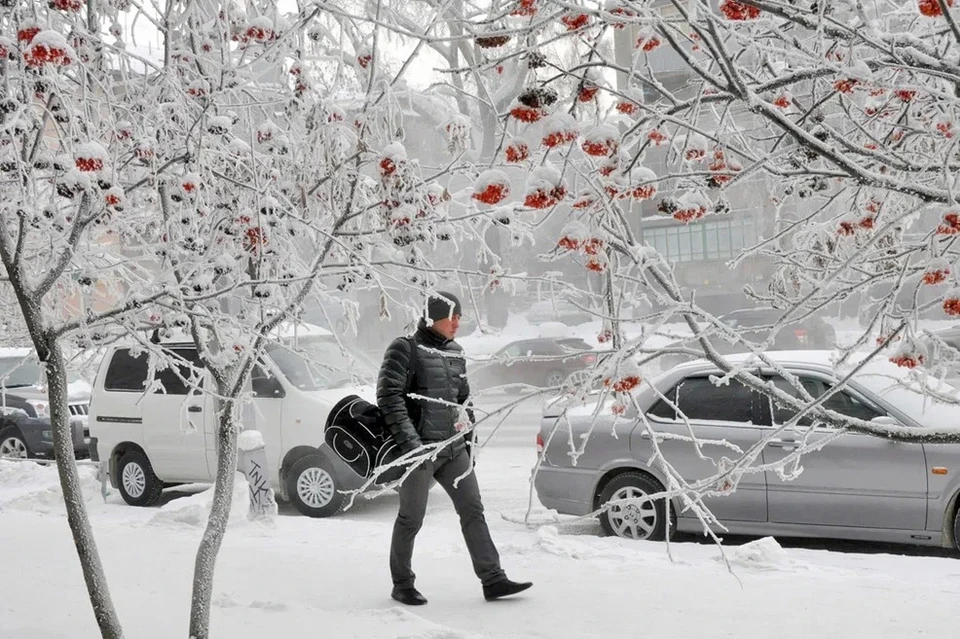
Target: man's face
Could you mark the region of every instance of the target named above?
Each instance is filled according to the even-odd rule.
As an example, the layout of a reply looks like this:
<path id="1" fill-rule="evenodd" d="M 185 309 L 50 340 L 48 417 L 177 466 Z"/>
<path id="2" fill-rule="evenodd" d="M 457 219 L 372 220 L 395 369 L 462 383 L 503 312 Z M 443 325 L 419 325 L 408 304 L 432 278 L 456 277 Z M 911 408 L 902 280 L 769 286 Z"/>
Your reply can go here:
<path id="1" fill-rule="evenodd" d="M 439 334 L 448 339 L 454 339 L 459 326 L 460 316 L 458 313 L 449 318 L 445 318 L 433 321 L 432 328 Z"/>

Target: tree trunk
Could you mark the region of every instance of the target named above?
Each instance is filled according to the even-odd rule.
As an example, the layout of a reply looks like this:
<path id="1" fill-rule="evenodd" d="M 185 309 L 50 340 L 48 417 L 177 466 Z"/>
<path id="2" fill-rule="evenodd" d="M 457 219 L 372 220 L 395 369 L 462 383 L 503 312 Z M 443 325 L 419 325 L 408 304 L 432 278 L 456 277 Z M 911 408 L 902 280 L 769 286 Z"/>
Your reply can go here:
<path id="1" fill-rule="evenodd" d="M 104 639 L 121 639 L 123 634 L 120 622 L 113 604 L 86 510 L 74 456 L 74 450 L 67 398 L 67 379 L 65 363 L 61 349 L 55 341 L 47 342 L 46 349 L 37 349 L 45 363 L 54 449 L 57 461 L 57 468 L 67 514 L 68 521 L 79 558 L 88 593 L 101 634 Z"/>
<path id="2" fill-rule="evenodd" d="M 190 639 L 207 639 L 209 635 L 210 608 L 215 564 L 228 522 L 237 466 L 237 433 L 238 423 L 235 398 L 228 397 L 219 401 L 219 420 L 217 449 L 218 459 L 213 501 L 207 527 L 198 549 L 195 564 L 190 623 Z M 224 397 L 223 389 L 218 388 L 219 394 Z"/>

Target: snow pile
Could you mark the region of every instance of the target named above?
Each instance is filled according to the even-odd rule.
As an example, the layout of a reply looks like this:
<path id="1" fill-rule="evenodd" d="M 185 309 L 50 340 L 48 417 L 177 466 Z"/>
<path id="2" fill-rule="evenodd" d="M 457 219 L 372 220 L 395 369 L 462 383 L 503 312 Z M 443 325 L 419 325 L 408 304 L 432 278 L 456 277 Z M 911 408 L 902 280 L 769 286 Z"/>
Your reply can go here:
<path id="1" fill-rule="evenodd" d="M 539 550 L 548 554 L 569 559 L 582 560 L 613 559 L 619 562 L 634 561 L 638 558 L 638 548 L 633 541 L 600 538 L 592 535 L 561 535 L 557 527 L 553 525 L 544 525 L 537 530 L 537 539 L 535 547 Z"/>
<path id="2" fill-rule="evenodd" d="M 30 462 L 23 462 L 0 460 L 0 510 L 35 512 L 43 514 L 66 514 L 57 470 L 54 465 L 43 465 Z M 83 497 L 89 507 L 102 502 L 100 482 L 97 476 L 97 467 L 82 464 L 78 469 Z"/>
<path id="3" fill-rule="evenodd" d="M 271 612 L 282 612 L 288 609 L 288 606 L 283 602 L 267 600 L 252 600 L 249 604 L 245 604 L 240 601 L 231 594 L 226 593 L 222 593 L 213 598 L 212 602 L 213 606 L 221 608 L 239 608 L 241 607 L 258 609 Z"/>
<path id="4" fill-rule="evenodd" d="M 263 437 L 260 431 L 252 430 L 241 431 L 238 437 L 237 446 L 240 451 L 249 452 L 265 446 Z"/>
<path id="5" fill-rule="evenodd" d="M 150 519 L 149 524 L 161 526 L 165 525 L 202 527 L 206 525 L 213 500 L 214 489 L 211 485 L 209 489 L 191 496 L 176 499 L 162 507 L 156 515 Z M 246 479 L 242 473 L 236 473 L 228 523 L 232 525 L 247 521 L 250 505 L 248 484 Z"/>
<path id="6" fill-rule="evenodd" d="M 728 552 L 727 560 L 735 568 L 745 568 L 764 571 L 770 571 L 796 568 L 798 565 L 779 544 L 773 537 L 765 537 L 734 548 Z M 719 561 L 723 561 L 722 557 L 718 557 Z"/>
<path id="7" fill-rule="evenodd" d="M 376 628 L 394 639 L 473 639 L 482 636 L 475 633 L 467 632 L 434 622 L 428 619 L 397 606 L 388 609 L 351 611 L 351 615 L 361 618 L 370 623 L 371 629 Z"/>

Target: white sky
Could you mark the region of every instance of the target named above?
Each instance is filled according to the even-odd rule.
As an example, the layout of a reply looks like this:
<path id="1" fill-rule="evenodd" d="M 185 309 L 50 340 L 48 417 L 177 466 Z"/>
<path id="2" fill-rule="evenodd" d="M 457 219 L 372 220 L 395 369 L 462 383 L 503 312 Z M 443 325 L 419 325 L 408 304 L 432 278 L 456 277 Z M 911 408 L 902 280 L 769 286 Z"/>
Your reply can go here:
<path id="1" fill-rule="evenodd" d="M 129 51 L 144 58 L 158 62 L 162 61 L 163 39 L 159 31 L 152 22 L 143 15 L 138 15 L 139 11 L 134 8 L 120 14 L 120 22 L 125 34 L 131 34 L 127 46 Z M 440 76 L 432 69 L 442 63 L 438 55 L 431 49 L 424 47 L 419 54 L 424 60 L 407 68 L 404 78 L 412 88 L 422 89 L 437 81 Z M 411 44 L 399 42 L 399 38 L 393 37 L 382 44 L 380 54 L 386 56 L 391 68 L 398 68 L 415 47 Z M 280 15 L 292 15 L 296 13 L 297 7 L 295 0 L 279 0 L 277 3 Z M 144 9 L 151 15 L 156 15 L 156 8 L 162 10 L 167 4 L 161 1 L 158 7 L 145 5 Z M 110 24 L 105 24 L 104 29 L 108 28 Z"/>

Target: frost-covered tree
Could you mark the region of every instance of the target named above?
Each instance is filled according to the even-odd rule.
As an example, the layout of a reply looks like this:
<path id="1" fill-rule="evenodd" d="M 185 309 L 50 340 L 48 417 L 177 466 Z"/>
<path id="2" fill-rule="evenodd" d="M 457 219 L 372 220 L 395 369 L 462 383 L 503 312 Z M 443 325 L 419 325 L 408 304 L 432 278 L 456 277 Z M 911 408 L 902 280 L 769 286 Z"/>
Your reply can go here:
<path id="1" fill-rule="evenodd" d="M 109 339 L 108 334 L 91 327 L 111 318 L 120 318 L 161 295 L 153 274 L 124 259 L 120 247 L 151 214 L 138 200 L 148 193 L 149 176 L 135 176 L 128 170 L 134 157 L 119 150 L 131 133 L 135 112 L 121 108 L 131 68 L 103 37 L 102 25 L 116 15 L 116 8 L 108 3 L 50 2 L 50 9 L 29 3 L 3 3 L 0 13 L 0 78 L 4 88 L 0 104 L 0 254 L 4 275 L 4 297 L 15 302 L 4 311 L 19 310 L 18 316 L 5 321 L 7 327 L 23 326 L 23 333 L 8 330 L 8 338 L 24 333 L 45 369 L 55 454 L 70 527 L 97 622 L 104 637 L 122 636 L 84 506 L 74 458 L 67 399 L 66 350 L 74 345 L 67 340 L 80 333 L 83 346 Z"/>
<path id="2" fill-rule="evenodd" d="M 324 37 L 344 37 L 356 24 L 324 13 L 319 5 L 306 4 L 294 15 L 280 15 L 273 4 L 239 6 L 197 2 L 142 9 L 127 3 L 51 3 L 49 9 L 20 5 L 2 8 L 3 124 L 0 169 L 4 170 L 0 257 L 27 331 L 46 369 L 56 450 L 69 519 L 102 635 L 122 637 L 79 491 L 66 406 L 64 348 L 92 348 L 125 335 L 153 353 L 157 367 L 174 364 L 158 342 L 173 331 L 186 330 L 194 339 L 218 400 L 218 468 L 213 507 L 197 559 L 190 633 L 196 637 L 207 636 L 214 563 L 225 528 L 235 471 L 241 395 L 258 355 L 283 322 L 297 318 L 306 299 L 319 290 L 399 278 L 407 283 L 422 262 L 421 252 L 453 238 L 455 230 L 446 219 L 447 192 L 408 155 L 403 145 L 403 114 L 394 89 L 410 62 L 394 58 L 394 68 L 379 59 L 375 26 L 364 27 L 370 44 L 332 61 L 317 46 Z M 161 35 L 162 47 L 157 55 L 140 55 L 131 21 Z M 428 287 L 437 276 L 420 276 L 415 285 Z"/>
<path id="3" fill-rule="evenodd" d="M 958 441 L 956 430 L 924 431 L 860 421 L 827 410 L 808 395 L 792 396 L 727 361 L 713 345 L 731 341 L 763 361 L 766 344 L 721 323 L 676 278 L 674 266 L 644 239 L 643 224 L 657 214 L 679 226 L 739 213 L 739 200 L 752 200 L 772 230 L 732 261 L 761 258 L 772 267 L 747 293 L 783 312 L 768 334 L 868 291 L 866 331 L 839 356 L 864 348 L 921 374 L 958 356 L 918 324 L 920 312 L 960 314 L 960 288 L 953 286 L 960 215 L 955 199 L 960 34 L 950 0 L 793 3 L 557 0 L 301 2 L 287 15 L 273 3 L 169 2 L 157 7 L 117 0 L 51 1 L 48 7 L 0 2 L 0 70 L 5 90 L 0 106 L 0 258 L 30 338 L 47 369 L 57 456 L 72 459 L 65 391 L 64 346 L 87 348 L 129 334 L 164 357 L 144 331 L 188 330 L 213 378 L 218 405 L 218 468 L 213 509 L 197 558 L 190 634 L 207 637 L 213 570 L 229 508 L 243 390 L 260 352 L 311 296 L 364 285 L 379 291 L 384 315 L 399 308 L 395 289 L 431 290 L 441 277 L 457 277 L 472 294 L 526 280 L 569 298 L 604 322 L 598 339 L 608 348 L 595 378 L 621 413 L 644 382 L 638 366 L 668 355 L 706 356 L 740 381 L 799 411 L 852 430 L 906 440 Z M 71 464 L 59 463 L 69 519 L 103 636 L 121 637 Z M 549 244 L 535 246 L 545 262 L 578 271 L 578 277 L 527 277 L 483 241 L 490 227 L 501 229 L 522 252 L 546 233 Z M 419 163 L 408 151 L 407 127 L 412 106 L 435 111 L 446 153 L 445 162 Z M 679 319 L 694 337 L 663 349 L 650 341 L 663 325 Z M 622 320 L 642 299 L 649 307 L 641 340 L 627 343 Z M 128 25 L 147 27 L 163 40 L 158 55 L 145 54 Z M 431 74 L 429 100 L 406 84 L 412 73 Z M 735 485 L 743 466 L 734 464 L 717 475 Z M 458 268 L 452 254 L 487 266 Z M 671 490 L 697 497 L 678 477 Z"/>
<path id="4" fill-rule="evenodd" d="M 826 409 L 801 388 L 794 397 L 723 357 L 714 345 L 726 341 L 755 354 L 755 362 L 774 366 L 764 355 L 775 335 L 790 325 L 846 304 L 863 307 L 863 335 L 838 351 L 838 367 L 859 349 L 912 371 L 912 380 L 922 383 L 955 368 L 957 353 L 918 322 L 922 314 L 951 318 L 960 313 L 960 289 L 955 284 L 957 218 L 955 188 L 960 33 L 949 1 L 775 3 L 757 1 L 683 2 L 514 0 L 470 5 L 437 40 L 452 44 L 472 40 L 473 64 L 454 70 L 474 101 L 497 114 L 497 149 L 476 182 L 473 197 L 487 209 L 535 216 L 538 226 L 558 217 L 569 219 L 542 257 L 560 263 L 573 259 L 589 272 L 587 297 L 573 281 L 556 285 L 605 321 L 599 339 L 612 347 L 596 377 L 614 397 L 613 410 L 621 413 L 631 404 L 631 390 L 642 385 L 635 366 L 669 355 L 708 358 L 737 379 L 784 406 L 853 431 L 908 441 L 958 441 L 957 429 L 915 429 L 854 419 Z M 644 221 L 671 219 L 675 225 L 697 224 L 714 216 L 735 220 L 748 199 L 765 226 L 764 234 L 730 262 L 731 268 L 753 258 L 770 265 L 762 279 L 744 288 L 749 298 L 783 311 L 779 321 L 762 329 L 764 340 L 726 325 L 699 304 L 694 291 L 679 284 L 673 265 L 643 238 Z M 628 345 L 622 330 L 623 308 L 643 297 L 653 306 L 643 338 Z M 652 345 L 660 325 L 680 320 L 693 337 L 666 348 Z M 496 281 L 518 277 L 505 264 Z"/>

